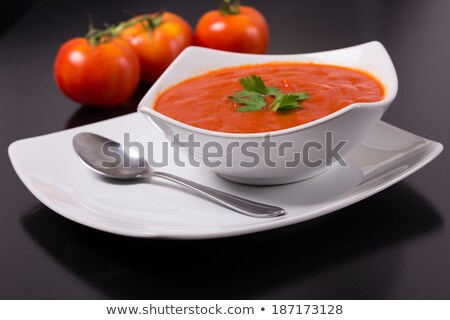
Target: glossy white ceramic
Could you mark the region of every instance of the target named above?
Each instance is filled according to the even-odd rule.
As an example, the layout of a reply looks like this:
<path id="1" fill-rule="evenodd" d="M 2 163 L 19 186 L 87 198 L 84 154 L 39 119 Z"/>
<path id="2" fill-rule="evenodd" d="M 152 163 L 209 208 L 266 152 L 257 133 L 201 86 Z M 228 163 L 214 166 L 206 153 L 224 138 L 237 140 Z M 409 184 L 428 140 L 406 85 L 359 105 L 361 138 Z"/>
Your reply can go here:
<path id="1" fill-rule="evenodd" d="M 218 144 L 224 152 L 213 160 L 218 166 L 208 168 L 228 179 L 238 182 L 257 185 L 270 185 L 288 183 L 313 177 L 327 169 L 326 161 L 327 145 L 325 141 L 326 132 L 332 132 L 334 142 L 345 141 L 345 145 L 338 154 L 344 155 L 361 142 L 379 120 L 396 96 L 398 86 L 396 73 L 392 62 L 387 52 L 381 43 L 376 41 L 343 49 L 316 53 L 287 55 L 257 55 L 232 53 L 196 47 L 190 47 L 183 51 L 180 55 L 150 89 L 139 104 L 139 111 L 145 114 L 162 133 L 172 142 L 177 135 L 181 142 L 189 141 L 189 135 L 193 135 L 193 139 L 200 144 L 194 153 L 201 164 L 207 163 L 209 149 L 204 145 L 213 143 Z M 320 63 L 352 67 L 370 72 L 382 82 L 386 90 L 386 97 L 380 102 L 353 104 L 330 115 L 303 125 L 270 133 L 271 141 L 279 146 L 284 142 L 292 142 L 292 148 L 285 149 L 280 155 L 279 148 L 273 148 L 268 152 L 262 145 L 267 133 L 247 134 L 231 134 L 201 129 L 180 122 L 163 115 L 153 109 L 155 100 L 162 91 L 183 80 L 219 68 L 249 64 L 267 63 L 276 61 L 290 61 Z M 304 151 L 303 147 L 312 141 L 323 148 L 319 150 L 314 148 L 309 151 L 308 158 L 314 160 L 314 166 L 302 162 L 294 166 L 286 165 Z M 257 161 L 256 165 L 249 167 L 241 164 L 249 161 L 240 147 L 231 147 L 237 143 L 241 146 L 256 142 L 257 146 L 251 149 L 259 160 L 267 159 L 270 152 L 270 161 Z"/>
<path id="2" fill-rule="evenodd" d="M 149 182 L 124 183 L 102 178 L 83 165 L 72 148 L 72 138 L 79 132 L 93 132 L 123 143 L 125 139 L 135 142 L 144 143 L 150 139 L 154 144 L 146 146 L 146 154 L 150 149 L 155 153 L 159 153 L 166 140 L 141 114 L 136 113 L 101 122 L 44 136 L 17 141 L 9 147 L 9 154 L 14 167 L 21 180 L 34 195 L 47 206 L 64 217 L 90 227 L 117 234 L 136 237 L 182 239 L 202 239 L 234 236 L 278 228 L 307 220 L 323 215 L 352 204 L 386 188 L 421 168 L 437 156 L 442 150 L 441 144 L 417 136 L 382 122 L 378 122 L 365 139 L 345 156 L 348 167 L 333 166 L 322 175 L 301 182 L 277 186 L 251 186 L 233 183 L 219 177 L 210 170 L 200 167 L 193 167 L 187 163 L 185 167 L 176 166 L 171 156 L 167 166 L 161 169 L 224 191 L 243 196 L 250 199 L 283 207 L 287 212 L 286 216 L 268 219 L 257 219 L 242 215 L 209 201 L 174 184 L 156 178 Z M 161 161 L 161 154 L 148 154 L 156 160 Z"/>

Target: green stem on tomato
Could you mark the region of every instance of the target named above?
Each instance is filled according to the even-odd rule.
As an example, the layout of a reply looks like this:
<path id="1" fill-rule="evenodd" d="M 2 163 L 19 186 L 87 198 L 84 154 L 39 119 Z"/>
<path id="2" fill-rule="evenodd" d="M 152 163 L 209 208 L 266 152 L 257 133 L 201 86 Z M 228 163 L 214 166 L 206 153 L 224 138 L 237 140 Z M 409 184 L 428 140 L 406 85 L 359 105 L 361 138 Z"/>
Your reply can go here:
<path id="1" fill-rule="evenodd" d="M 240 1 L 238 0 L 233 0 L 235 1 L 229 0 L 222 0 L 222 1 L 219 7 L 219 10 L 222 15 L 232 15 L 239 14 L 240 12 Z"/>
<path id="2" fill-rule="evenodd" d="M 151 31 L 158 27 L 162 22 L 163 16 L 165 12 L 165 10 L 161 10 L 155 14 L 149 15 L 144 15 L 123 24 L 125 24 L 122 28 L 120 31 L 138 23 L 141 23 L 144 27 L 150 31 Z M 125 25 L 128 23 L 130 23 L 130 25 Z"/>
<path id="3" fill-rule="evenodd" d="M 139 23 L 142 23 L 144 27 L 150 31 L 158 27 L 162 23 L 162 19 L 164 12 L 163 10 L 154 15 L 144 15 L 140 17 L 114 25 L 109 26 L 101 30 L 94 28 L 93 23 L 92 17 L 89 17 L 89 30 L 85 37 L 87 38 L 90 43 L 94 46 L 101 44 L 106 43 L 119 36 L 122 31 L 126 29 Z"/>

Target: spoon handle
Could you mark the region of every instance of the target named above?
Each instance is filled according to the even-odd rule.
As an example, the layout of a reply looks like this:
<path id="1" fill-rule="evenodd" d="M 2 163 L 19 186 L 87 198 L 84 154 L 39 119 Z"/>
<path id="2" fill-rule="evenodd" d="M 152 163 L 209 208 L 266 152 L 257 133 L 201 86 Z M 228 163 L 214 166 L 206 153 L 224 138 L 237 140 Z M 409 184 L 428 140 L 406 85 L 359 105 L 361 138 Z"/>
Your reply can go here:
<path id="1" fill-rule="evenodd" d="M 279 207 L 278 207 L 256 202 L 246 199 L 224 192 L 208 187 L 172 174 L 164 172 L 152 172 L 152 176 L 155 176 L 167 179 L 171 181 L 187 187 L 224 206 L 245 215 L 260 218 L 267 218 L 279 216 L 286 214 L 285 210 Z"/>

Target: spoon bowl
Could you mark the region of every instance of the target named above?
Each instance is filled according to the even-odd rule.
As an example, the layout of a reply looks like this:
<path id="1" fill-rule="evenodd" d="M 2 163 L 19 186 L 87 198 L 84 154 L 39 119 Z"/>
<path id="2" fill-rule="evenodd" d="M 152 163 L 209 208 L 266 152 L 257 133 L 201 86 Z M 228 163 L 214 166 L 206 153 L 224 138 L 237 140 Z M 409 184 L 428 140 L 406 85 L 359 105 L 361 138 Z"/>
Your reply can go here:
<path id="1" fill-rule="evenodd" d="M 73 145 L 74 149 L 82 161 L 89 167 L 98 173 L 107 177 L 115 179 L 135 179 L 149 177 L 151 174 L 151 168 L 146 160 L 139 156 L 138 152 L 126 152 L 123 146 L 119 143 L 111 140 L 99 135 L 91 133 L 84 132 L 76 135 L 73 139 Z"/>

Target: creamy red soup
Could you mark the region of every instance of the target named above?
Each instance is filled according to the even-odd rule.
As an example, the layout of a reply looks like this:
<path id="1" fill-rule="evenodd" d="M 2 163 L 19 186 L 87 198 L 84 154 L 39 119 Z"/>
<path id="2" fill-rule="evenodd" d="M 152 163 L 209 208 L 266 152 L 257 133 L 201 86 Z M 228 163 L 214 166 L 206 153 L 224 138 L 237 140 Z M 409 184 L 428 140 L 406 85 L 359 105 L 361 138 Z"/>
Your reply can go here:
<path id="1" fill-rule="evenodd" d="M 268 64 L 241 66 L 216 70 L 199 76 L 194 77 L 177 84 L 162 92 L 157 99 L 154 106 L 155 110 L 171 118 L 192 126 L 209 130 L 230 133 L 253 133 L 270 132 L 298 126 L 318 119 L 333 113 L 353 103 L 381 101 L 384 97 L 384 89 L 381 83 L 373 76 L 363 71 L 337 66 L 306 63 L 269 63 Z M 263 95 L 267 105 L 257 111 L 243 112 L 237 110 L 243 105 L 229 98 L 243 89 L 242 84 L 238 80 L 251 75 L 256 75 L 262 78 L 266 86 L 276 87 L 285 94 L 300 92 L 305 92 L 309 98 L 298 102 L 298 107 L 291 110 L 285 110 L 273 111 L 270 107 L 276 97 L 268 95 Z"/>

